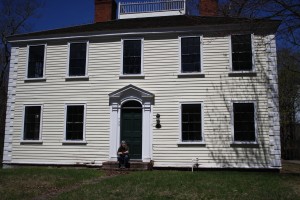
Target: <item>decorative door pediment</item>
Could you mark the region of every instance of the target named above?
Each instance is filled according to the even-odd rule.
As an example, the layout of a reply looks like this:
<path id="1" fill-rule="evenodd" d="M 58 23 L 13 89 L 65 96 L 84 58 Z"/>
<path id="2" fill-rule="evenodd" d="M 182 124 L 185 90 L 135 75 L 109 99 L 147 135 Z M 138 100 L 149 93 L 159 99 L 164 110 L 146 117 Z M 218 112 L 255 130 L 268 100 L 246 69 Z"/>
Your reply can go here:
<path id="1" fill-rule="evenodd" d="M 135 86 L 130 84 L 130 85 L 124 87 L 116 91 L 109 94 L 109 105 L 116 103 L 120 105 L 122 101 L 126 100 L 127 99 L 137 99 L 144 104 L 145 102 L 149 102 L 152 105 L 154 105 L 154 94 L 139 88 Z"/>

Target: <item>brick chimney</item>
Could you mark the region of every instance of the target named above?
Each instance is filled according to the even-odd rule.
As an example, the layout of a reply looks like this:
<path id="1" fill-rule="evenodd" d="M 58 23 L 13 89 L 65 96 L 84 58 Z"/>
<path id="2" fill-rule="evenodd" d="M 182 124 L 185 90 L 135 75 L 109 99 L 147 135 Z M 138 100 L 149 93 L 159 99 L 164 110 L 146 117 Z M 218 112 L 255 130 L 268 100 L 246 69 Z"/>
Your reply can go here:
<path id="1" fill-rule="evenodd" d="M 199 4 L 200 16 L 217 16 L 218 14 L 218 0 L 200 0 Z"/>
<path id="2" fill-rule="evenodd" d="M 116 11 L 117 5 L 115 1 L 116 0 L 95 0 L 95 22 L 104 22 L 116 19 Z"/>

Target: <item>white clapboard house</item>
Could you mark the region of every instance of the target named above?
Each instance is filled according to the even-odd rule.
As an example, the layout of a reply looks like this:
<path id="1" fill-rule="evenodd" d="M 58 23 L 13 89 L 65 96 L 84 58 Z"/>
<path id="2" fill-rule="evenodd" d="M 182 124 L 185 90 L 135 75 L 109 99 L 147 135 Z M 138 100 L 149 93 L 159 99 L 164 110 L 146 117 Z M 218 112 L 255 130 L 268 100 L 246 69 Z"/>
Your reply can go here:
<path id="1" fill-rule="evenodd" d="M 88 165 L 101 166 L 105 163 L 118 160 L 116 153 L 121 140 L 128 142 L 132 162 L 154 163 L 154 167 L 191 167 L 196 159 L 200 168 L 254 168 L 281 169 L 280 148 L 277 71 L 275 34 L 280 22 L 272 20 L 221 17 L 217 15 L 218 0 L 200 0 L 200 16 L 187 15 L 186 0 L 155 0 L 144 2 L 136 2 L 122 1 L 117 4 L 114 0 L 95 0 L 95 23 L 84 25 L 11 36 L 9 40 L 12 46 L 10 68 L 4 154 L 3 161 L 5 166 L 18 165 Z"/>

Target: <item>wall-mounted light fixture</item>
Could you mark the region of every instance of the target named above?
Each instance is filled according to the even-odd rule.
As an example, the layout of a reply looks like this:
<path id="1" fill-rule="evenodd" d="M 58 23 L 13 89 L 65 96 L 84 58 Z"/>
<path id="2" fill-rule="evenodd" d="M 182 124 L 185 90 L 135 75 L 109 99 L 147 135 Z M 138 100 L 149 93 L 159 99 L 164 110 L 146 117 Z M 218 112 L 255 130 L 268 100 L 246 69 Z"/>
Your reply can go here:
<path id="1" fill-rule="evenodd" d="M 160 119 L 160 114 L 157 114 L 156 117 L 156 128 L 161 128 Z"/>

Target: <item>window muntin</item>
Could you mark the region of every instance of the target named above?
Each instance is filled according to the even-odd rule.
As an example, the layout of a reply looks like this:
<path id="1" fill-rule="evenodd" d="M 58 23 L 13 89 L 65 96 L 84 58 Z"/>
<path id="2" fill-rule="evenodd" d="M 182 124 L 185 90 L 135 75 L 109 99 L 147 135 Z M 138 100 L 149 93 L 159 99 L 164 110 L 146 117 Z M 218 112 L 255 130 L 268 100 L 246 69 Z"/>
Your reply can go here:
<path id="1" fill-rule="evenodd" d="M 45 50 L 45 45 L 38 45 L 36 46 L 29 46 L 29 53 L 27 74 L 27 78 L 43 78 L 44 74 Z"/>
<path id="2" fill-rule="evenodd" d="M 69 71 L 68 75 L 71 77 L 72 76 L 86 76 L 86 72 L 87 48 L 87 44 L 86 42 L 84 43 L 70 43 L 69 46 Z"/>
<path id="3" fill-rule="evenodd" d="M 67 105 L 66 128 L 65 138 L 67 141 L 70 140 L 77 140 L 82 141 L 84 138 L 84 128 L 85 110 L 85 106 L 83 105 Z"/>
<path id="4" fill-rule="evenodd" d="M 246 35 L 232 35 L 231 38 L 232 58 L 232 70 L 235 71 L 251 71 L 253 70 L 252 49 L 252 37 L 251 33 Z"/>
<path id="5" fill-rule="evenodd" d="M 141 74 L 142 72 L 142 40 L 123 40 L 123 74 L 126 75 L 130 75 Z"/>
<path id="6" fill-rule="evenodd" d="M 200 48 L 201 42 L 200 37 L 182 37 L 181 40 L 181 73 L 188 73 L 201 72 L 201 46 Z"/>
<path id="7" fill-rule="evenodd" d="M 40 140 L 41 122 L 41 106 L 25 106 L 24 123 L 24 127 L 23 140 Z"/>
<path id="8" fill-rule="evenodd" d="M 233 117 L 234 123 L 233 121 L 234 129 L 234 141 L 237 142 L 254 142 L 256 141 L 255 114 L 255 107 L 254 103 L 233 103 Z"/>
<path id="9" fill-rule="evenodd" d="M 200 104 L 181 104 L 181 136 L 182 142 L 197 141 L 202 141 L 202 125 L 203 127 L 202 120 L 202 105 Z"/>

